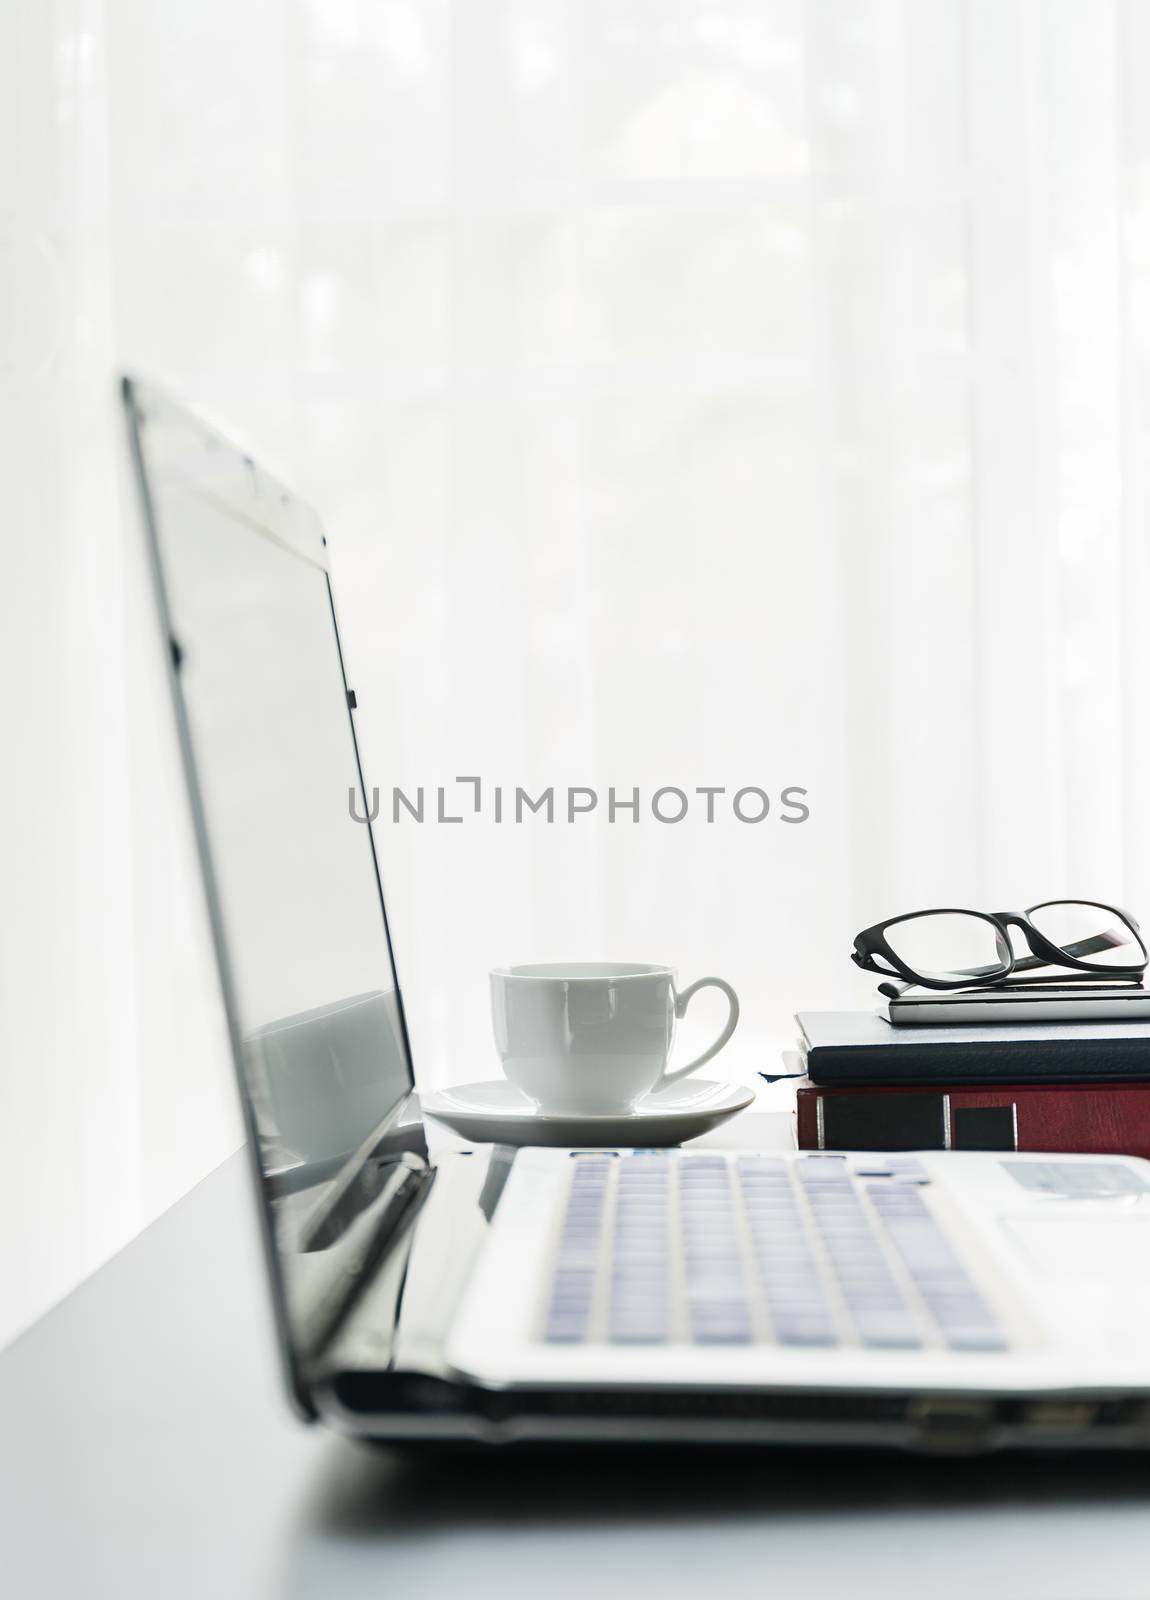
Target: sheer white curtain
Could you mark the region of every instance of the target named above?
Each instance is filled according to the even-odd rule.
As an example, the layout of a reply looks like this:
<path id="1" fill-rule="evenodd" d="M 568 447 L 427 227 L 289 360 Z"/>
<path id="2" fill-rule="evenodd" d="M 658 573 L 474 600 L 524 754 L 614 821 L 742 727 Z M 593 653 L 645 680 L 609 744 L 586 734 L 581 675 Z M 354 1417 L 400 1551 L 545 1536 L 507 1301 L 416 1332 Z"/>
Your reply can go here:
<path id="1" fill-rule="evenodd" d="M 1147 907 L 1147 355 L 1150 321 L 1150 11 L 1130 0 L 487 0 L 201 0 L 198 5 L 15 0 L 0 15 L 0 385 L 5 523 L 5 899 L 0 1217 L 10 1284 L 0 1335 L 13 1331 L 224 1155 L 236 1138 L 215 1003 L 132 522 L 117 492 L 112 370 L 130 364 L 204 402 L 277 463 L 326 514 L 370 777 L 384 798 L 379 837 L 422 1076 L 431 1083 L 491 1074 L 484 972 L 496 960 L 598 955 L 673 962 L 687 979 L 715 970 L 739 988 L 745 1019 L 723 1069 L 747 1079 L 787 1042 L 792 1008 L 864 999 L 846 960 L 851 933 L 874 917 L 932 901 L 1008 906 L 1068 890 Z M 493 822 L 494 786 L 597 790 L 600 809 L 574 822 Z M 389 820 L 390 789 L 447 786 L 480 775 L 486 807 L 458 825 Z M 672 785 L 693 796 L 681 825 L 655 821 L 649 796 Z M 730 795 L 754 785 L 776 802 L 761 825 L 736 820 Z M 784 787 L 806 788 L 810 820 L 792 827 L 777 817 Z M 641 794 L 641 821 L 605 817 L 608 787 Z M 726 789 L 708 825 L 697 787 Z"/>

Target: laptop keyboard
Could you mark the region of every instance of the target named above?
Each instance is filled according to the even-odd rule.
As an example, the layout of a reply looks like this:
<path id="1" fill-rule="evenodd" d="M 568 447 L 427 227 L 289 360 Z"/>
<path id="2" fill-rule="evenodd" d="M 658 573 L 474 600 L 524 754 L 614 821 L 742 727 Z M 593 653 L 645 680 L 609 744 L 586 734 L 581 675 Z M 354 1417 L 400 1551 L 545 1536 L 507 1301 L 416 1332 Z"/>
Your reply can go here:
<path id="1" fill-rule="evenodd" d="M 675 1155 L 655 1152 L 623 1156 L 580 1156 L 574 1166 L 544 1318 L 543 1338 L 550 1343 L 743 1345 L 757 1343 L 817 1349 L 851 1345 L 883 1350 L 945 1348 L 957 1351 L 1000 1351 L 1009 1347 L 1005 1332 L 924 1199 L 925 1174 L 913 1158 L 893 1157 L 852 1173 L 841 1157 L 810 1157 L 791 1162 L 770 1156 Z"/>

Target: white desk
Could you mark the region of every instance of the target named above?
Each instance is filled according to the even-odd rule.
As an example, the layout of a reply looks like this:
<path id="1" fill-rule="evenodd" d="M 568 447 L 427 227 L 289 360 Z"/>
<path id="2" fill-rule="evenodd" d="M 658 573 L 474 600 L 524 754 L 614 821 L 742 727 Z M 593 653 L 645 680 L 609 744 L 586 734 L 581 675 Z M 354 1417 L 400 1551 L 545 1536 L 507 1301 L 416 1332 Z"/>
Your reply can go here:
<path id="1" fill-rule="evenodd" d="M 1150 1462 L 1124 1458 L 940 1460 L 881 1456 L 604 1450 L 548 1460 L 476 1453 L 410 1460 L 296 1425 L 279 1398 L 245 1173 L 234 1157 L 0 1357 L 0 1589 L 14 1600 L 182 1600 L 186 1597 L 295 1600 L 442 1596 L 507 1600 L 621 1594 L 872 1600 L 923 1594 L 931 1600 L 1144 1600 L 1150 1592 Z M 738 1125 L 739 1144 L 755 1134 L 749 1116 Z M 779 1125 L 762 1123 L 760 1132 L 775 1143 Z"/>

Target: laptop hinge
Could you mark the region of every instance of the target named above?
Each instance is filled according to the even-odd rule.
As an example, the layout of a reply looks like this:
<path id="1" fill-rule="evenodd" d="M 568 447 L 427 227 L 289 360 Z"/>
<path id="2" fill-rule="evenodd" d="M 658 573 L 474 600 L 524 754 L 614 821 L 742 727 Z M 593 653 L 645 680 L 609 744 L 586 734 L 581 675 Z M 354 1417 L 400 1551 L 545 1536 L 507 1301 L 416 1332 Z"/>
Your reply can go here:
<path id="1" fill-rule="evenodd" d="M 338 1242 L 340 1273 L 320 1302 L 313 1307 L 307 1344 L 314 1362 L 338 1334 L 361 1295 L 396 1248 L 406 1239 L 411 1222 L 434 1181 L 435 1170 L 420 1157 L 407 1151 L 387 1161 L 388 1169 L 381 1190 L 344 1230 Z"/>

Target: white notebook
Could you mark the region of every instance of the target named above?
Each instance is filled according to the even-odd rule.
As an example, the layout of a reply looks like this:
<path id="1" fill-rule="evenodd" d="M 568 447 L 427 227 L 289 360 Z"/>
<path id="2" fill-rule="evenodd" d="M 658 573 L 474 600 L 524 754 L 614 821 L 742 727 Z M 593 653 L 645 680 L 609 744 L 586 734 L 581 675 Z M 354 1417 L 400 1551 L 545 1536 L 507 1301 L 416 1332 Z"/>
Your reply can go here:
<path id="1" fill-rule="evenodd" d="M 1140 985 L 1045 985 L 1010 986 L 978 992 L 913 989 L 899 997 L 881 1003 L 878 1012 L 896 1026 L 999 1024 L 1015 1023 L 1132 1021 L 1150 1018 L 1150 991 Z"/>

